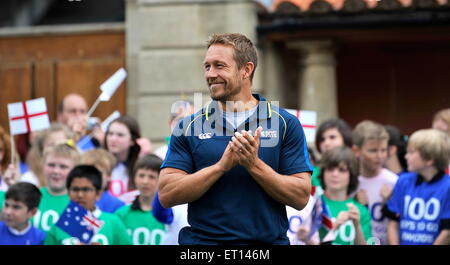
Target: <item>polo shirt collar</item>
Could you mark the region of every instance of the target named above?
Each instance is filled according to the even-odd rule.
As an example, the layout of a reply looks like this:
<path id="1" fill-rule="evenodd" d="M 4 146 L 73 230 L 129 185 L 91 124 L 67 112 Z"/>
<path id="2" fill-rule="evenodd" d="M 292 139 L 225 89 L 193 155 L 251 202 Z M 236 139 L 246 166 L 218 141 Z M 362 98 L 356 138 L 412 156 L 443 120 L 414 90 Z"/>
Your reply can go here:
<path id="1" fill-rule="evenodd" d="M 255 93 L 251 95 L 258 100 L 258 104 L 256 113 L 258 113 L 261 111 L 265 111 L 266 114 L 267 112 L 267 118 L 271 118 L 272 114 L 272 108 L 271 104 L 261 95 Z M 220 108 L 219 103 L 217 100 L 212 100 L 206 107 L 205 112 L 206 120 L 209 120 L 209 117 L 217 112 Z"/>
<path id="2" fill-rule="evenodd" d="M 427 182 L 427 184 L 431 184 L 432 183 L 437 182 L 444 177 L 445 173 L 446 172 L 440 171 L 438 173 L 433 176 L 429 182 Z M 424 182 L 426 182 L 424 177 L 422 175 L 418 174 L 415 185 L 417 186 Z"/>
<path id="3" fill-rule="evenodd" d="M 217 129 L 222 130 L 223 135 L 227 135 L 227 131 L 229 131 L 230 135 L 233 135 L 235 130 L 242 129 L 242 126 L 247 127 L 255 121 L 259 127 L 259 120 L 271 118 L 272 114 L 272 110 L 271 105 L 262 95 L 256 93 L 251 95 L 258 100 L 258 104 L 255 113 L 248 117 L 244 124 L 235 129 L 234 126 L 228 123 L 224 115 L 221 115 L 220 114 L 220 109 L 219 102 L 215 100 L 211 101 L 206 107 L 204 111 L 206 121 L 209 121 L 215 123 L 214 126 Z M 260 115 L 260 113 L 264 113 L 266 115 Z M 221 116 L 215 116 L 219 115 Z"/>

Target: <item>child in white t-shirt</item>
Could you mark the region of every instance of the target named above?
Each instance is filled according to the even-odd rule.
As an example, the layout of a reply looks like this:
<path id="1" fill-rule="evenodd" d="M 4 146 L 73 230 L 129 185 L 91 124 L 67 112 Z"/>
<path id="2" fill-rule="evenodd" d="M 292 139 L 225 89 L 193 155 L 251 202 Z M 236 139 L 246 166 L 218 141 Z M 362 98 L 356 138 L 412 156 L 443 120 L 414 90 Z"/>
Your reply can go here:
<path id="1" fill-rule="evenodd" d="M 389 136 L 386 130 L 382 125 L 372 121 L 365 120 L 359 123 L 355 128 L 353 132 L 353 150 L 358 160 L 359 166 L 359 184 L 357 190 L 357 197 L 359 202 L 368 206 L 371 217 L 372 236 L 378 239 L 380 244 L 387 244 L 387 224 L 388 220 L 384 217 L 381 210 L 389 197 L 398 178 L 398 176 L 390 170 L 382 168 L 387 158 L 387 152 Z"/>

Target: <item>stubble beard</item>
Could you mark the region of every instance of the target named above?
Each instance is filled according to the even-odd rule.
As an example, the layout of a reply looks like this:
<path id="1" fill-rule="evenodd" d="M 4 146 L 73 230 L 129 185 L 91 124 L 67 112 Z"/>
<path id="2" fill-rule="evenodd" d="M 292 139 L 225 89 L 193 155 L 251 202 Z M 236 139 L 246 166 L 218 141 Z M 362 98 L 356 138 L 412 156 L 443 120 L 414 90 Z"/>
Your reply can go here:
<path id="1" fill-rule="evenodd" d="M 223 103 L 226 103 L 227 101 L 231 101 L 234 96 L 240 93 L 242 89 L 240 85 L 236 86 L 230 88 L 229 83 L 225 83 L 222 89 L 223 89 L 223 93 L 219 95 L 215 96 L 214 97 L 214 93 L 210 87 L 210 95 L 213 100 L 219 101 Z"/>

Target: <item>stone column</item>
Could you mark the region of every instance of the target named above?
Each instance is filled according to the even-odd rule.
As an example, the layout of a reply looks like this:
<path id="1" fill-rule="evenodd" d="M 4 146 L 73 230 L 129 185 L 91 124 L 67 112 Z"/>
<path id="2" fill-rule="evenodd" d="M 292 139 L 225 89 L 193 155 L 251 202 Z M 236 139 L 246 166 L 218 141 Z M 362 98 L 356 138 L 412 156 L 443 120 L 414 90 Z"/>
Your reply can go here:
<path id="1" fill-rule="evenodd" d="M 275 48 L 273 43 L 268 42 L 263 45 L 260 49 L 259 58 L 260 58 L 259 62 L 260 66 L 257 72 L 261 73 L 261 79 L 263 86 L 264 93 L 269 101 L 278 101 L 281 107 L 285 101 L 285 95 L 286 97 L 284 82 L 283 83 L 285 73 L 283 70 L 283 62 L 278 51 Z"/>
<path id="2" fill-rule="evenodd" d="M 298 87 L 299 91 L 299 105 L 302 110 L 312 110 L 317 111 L 318 125 L 325 120 L 338 117 L 337 95 L 336 72 L 336 65 L 332 41 L 321 41 L 300 41 L 287 44 L 291 48 L 300 49 L 302 55 L 300 60 L 299 75 L 300 75 Z"/>
<path id="3" fill-rule="evenodd" d="M 194 101 L 194 93 L 201 93 L 204 102 L 209 100 L 209 93 L 203 75 L 202 61 L 206 52 L 206 42 L 209 36 L 214 33 L 238 32 L 244 34 L 256 42 L 257 9 L 254 2 L 250 0 L 126 0 L 126 38 L 128 79 L 127 108 L 128 114 L 136 117 L 141 127 L 142 134 L 152 140 L 156 147 L 163 142 L 164 137 L 170 135 L 170 131 L 168 123 L 171 106 L 177 100 L 188 99 Z M 259 77 L 255 75 L 255 86 L 260 86 Z"/>

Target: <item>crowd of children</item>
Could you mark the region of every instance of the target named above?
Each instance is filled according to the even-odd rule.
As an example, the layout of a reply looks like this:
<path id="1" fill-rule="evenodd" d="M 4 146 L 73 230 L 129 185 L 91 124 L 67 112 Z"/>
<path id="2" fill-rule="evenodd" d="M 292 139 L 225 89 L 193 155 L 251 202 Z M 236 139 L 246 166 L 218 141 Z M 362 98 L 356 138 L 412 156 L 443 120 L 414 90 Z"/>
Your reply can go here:
<path id="1" fill-rule="evenodd" d="M 69 215 L 67 206 L 73 201 L 85 209 L 100 224 L 89 244 L 144 245 L 178 244 L 178 230 L 187 225 L 187 205 L 181 205 L 166 209 L 160 204 L 158 197 L 158 181 L 162 159 L 143 146 L 139 125 L 133 117 L 124 115 L 111 122 L 104 134 L 97 134 L 89 151 L 77 143 L 86 136 L 86 131 L 80 124 L 85 121 L 86 104 L 79 104 L 73 108 L 78 111 L 65 112 L 79 97 L 69 95 L 59 109 L 60 114 L 59 123 L 53 123 L 49 129 L 28 135 L 31 145 L 27 147 L 25 158 L 21 164 L 19 157 L 12 159 L 9 136 L 0 126 L 0 244 L 19 245 L 35 245 L 86 244 L 79 238 L 75 237 L 60 226 L 58 221 Z M 343 119 L 333 119 L 323 122 L 318 128 L 315 140 L 315 152 L 318 156 L 312 176 L 312 192 L 307 206 L 301 212 L 287 206 L 287 213 L 290 225 L 287 234 L 292 244 L 334 244 L 353 245 L 376 244 L 450 244 L 450 178 L 448 174 L 450 155 L 450 108 L 437 113 L 432 121 L 432 129 L 417 130 L 408 140 L 397 128 L 366 120 L 358 123 L 353 130 Z"/>
<path id="2" fill-rule="evenodd" d="M 313 188 L 309 203 L 302 211 L 296 211 L 287 206 L 287 211 L 290 224 L 288 235 L 292 244 L 450 244 L 450 178 L 449 174 L 450 152 L 450 109 L 439 111 L 434 117 L 431 129 L 424 129 L 414 132 L 409 139 L 393 126 L 384 126 L 373 121 L 365 120 L 356 125 L 352 132 L 344 120 L 336 119 L 328 120 L 321 124 L 317 131 L 315 144 L 321 157 L 316 163 L 312 177 Z M 319 216 L 318 223 L 313 220 Z"/>

